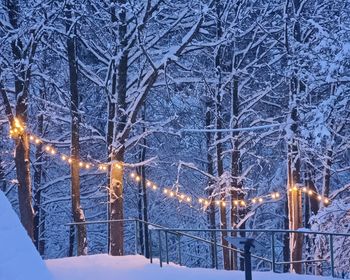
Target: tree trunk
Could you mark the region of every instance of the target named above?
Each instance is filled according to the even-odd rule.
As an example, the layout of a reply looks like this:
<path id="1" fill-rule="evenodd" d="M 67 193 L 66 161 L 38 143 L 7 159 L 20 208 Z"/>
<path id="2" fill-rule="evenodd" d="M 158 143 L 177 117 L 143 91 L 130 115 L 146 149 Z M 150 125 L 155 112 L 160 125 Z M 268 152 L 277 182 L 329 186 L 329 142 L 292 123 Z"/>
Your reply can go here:
<path id="1" fill-rule="evenodd" d="M 300 161 L 297 144 L 296 140 L 293 138 L 289 144 L 288 167 L 288 201 L 289 223 L 289 230 L 297 230 L 303 226 L 302 215 L 302 197 L 301 192 L 299 188 L 300 178 Z M 290 250 L 290 261 L 300 261 L 302 258 L 303 238 L 302 234 L 295 233 L 291 233 L 290 236 L 289 246 Z M 290 266 L 291 271 L 295 271 L 297 273 L 302 273 L 302 263 L 295 263 Z M 293 108 L 292 113 L 292 119 L 296 122 L 296 110 L 297 109 Z M 294 134 L 297 129 L 297 124 L 293 124 L 291 128 Z"/>
<path id="2" fill-rule="evenodd" d="M 80 169 L 79 165 L 80 159 L 79 130 L 80 123 L 79 108 L 78 74 L 76 52 L 76 42 L 75 27 L 73 25 L 73 8 L 72 4 L 67 4 L 66 11 L 66 20 L 67 44 L 67 52 L 69 67 L 70 90 L 71 96 L 71 174 L 71 185 L 72 213 L 74 222 L 84 222 L 85 220 L 84 214 L 80 204 Z M 87 246 L 86 225 L 76 225 L 77 233 L 77 255 L 87 255 Z"/>
<path id="3" fill-rule="evenodd" d="M 41 205 L 41 193 L 42 171 L 42 162 L 43 160 L 42 143 L 37 145 L 35 155 L 35 160 L 34 183 L 34 214 L 35 212 L 34 221 L 34 241 L 37 249 L 42 256 L 44 253 L 44 240 L 41 240 L 40 236 L 41 234 L 41 229 L 43 229 L 42 223 L 45 223 L 41 221 L 43 216 Z M 37 119 L 38 119 L 38 135 L 43 135 L 43 116 L 44 115 L 40 114 Z"/>
<path id="4" fill-rule="evenodd" d="M 32 206 L 32 191 L 30 171 L 30 161 L 29 157 L 30 153 L 30 147 L 27 133 L 24 131 L 20 136 L 15 139 L 16 148 L 15 149 L 15 162 L 18 184 L 18 195 L 20 218 L 23 225 L 32 240 L 34 237 L 33 227 L 34 221 L 34 212 Z M 30 64 L 31 60 L 27 57 L 24 57 L 22 52 L 23 46 L 22 42 L 19 37 L 11 42 L 12 51 L 15 63 L 14 68 L 19 70 L 15 75 L 16 110 L 16 117 L 23 126 L 25 126 L 27 121 L 28 98 L 30 71 Z M 10 0 L 6 2 L 8 11 L 9 20 L 14 30 L 17 30 L 18 26 L 18 17 L 20 13 L 20 8 L 17 0 Z M 10 124 L 13 125 L 13 115 L 11 120 L 10 118 Z M 27 59 L 29 59 L 29 65 L 25 65 Z M 35 52 L 35 48 L 33 45 L 33 53 Z M 3 94 L 7 95 L 4 91 Z"/>
<path id="5" fill-rule="evenodd" d="M 239 147 L 239 132 L 232 132 L 232 144 L 231 167 L 232 185 L 231 196 L 231 225 L 234 230 L 242 215 L 242 209 L 237 205 L 235 205 L 235 201 L 243 199 L 242 194 L 237 189 L 242 188 L 242 184 L 238 182 L 238 179 L 241 174 L 240 152 Z M 231 115 L 231 128 L 238 128 L 238 120 L 237 120 L 239 113 L 239 96 L 238 79 L 236 76 L 233 81 L 231 105 Z M 231 269 L 236 271 L 237 267 L 237 252 L 231 250 Z M 238 233 L 232 233 L 231 236 L 235 237 Z M 232 245 L 230 246 L 235 249 L 237 249 Z"/>
<path id="6" fill-rule="evenodd" d="M 126 6 L 126 0 L 118 0 L 117 2 L 120 9 L 118 12 L 118 31 L 119 49 L 120 57 L 117 64 L 117 72 L 115 88 L 112 88 L 112 96 L 117 99 L 117 104 L 115 112 L 115 120 L 118 120 L 118 124 L 114 123 L 115 127 L 114 132 L 114 143 L 118 143 L 118 147 L 112 147 L 112 161 L 124 162 L 125 146 L 125 139 L 119 139 L 117 134 L 124 130 L 127 119 L 126 110 L 127 73 L 128 67 L 128 51 L 126 50 L 127 44 L 127 29 Z M 124 168 L 119 168 L 115 165 L 111 165 L 110 180 L 110 219 L 123 219 L 123 182 Z M 110 232 L 110 255 L 124 255 L 124 226 L 122 221 L 117 223 L 111 223 Z M 112 17 L 115 17 L 115 9 L 113 5 L 112 10 Z"/>
<path id="7" fill-rule="evenodd" d="M 211 175 L 214 175 L 213 157 L 210 151 L 210 148 L 212 144 L 211 133 L 207 131 L 206 135 L 207 157 L 207 173 Z M 213 203 L 214 202 L 210 203 L 209 208 L 207 212 L 208 215 L 209 229 L 216 229 L 215 205 L 214 203 Z M 207 96 L 206 109 L 206 118 L 205 122 L 206 128 L 210 128 L 212 119 L 211 112 L 212 108 L 213 110 L 213 103 L 211 99 L 212 97 L 211 96 Z M 212 268 L 215 268 L 215 260 L 217 256 L 214 255 L 218 253 L 216 252 L 214 244 L 212 244 L 211 247 L 211 256 Z M 208 197 L 211 197 L 213 193 L 213 188 L 209 186 L 213 184 L 212 180 L 209 179 L 208 186 Z M 212 231 L 211 238 L 211 242 L 215 242 L 216 238 L 215 237 L 216 233 Z"/>

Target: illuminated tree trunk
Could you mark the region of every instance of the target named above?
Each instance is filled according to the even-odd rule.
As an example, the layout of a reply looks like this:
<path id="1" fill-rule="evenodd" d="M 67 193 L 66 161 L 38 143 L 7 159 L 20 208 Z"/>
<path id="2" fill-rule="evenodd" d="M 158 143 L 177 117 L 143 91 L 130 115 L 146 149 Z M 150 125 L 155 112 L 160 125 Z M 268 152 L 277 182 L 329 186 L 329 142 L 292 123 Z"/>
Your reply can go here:
<path id="1" fill-rule="evenodd" d="M 300 180 L 300 157 L 297 145 L 296 137 L 297 129 L 297 124 L 295 123 L 291 125 L 291 130 L 293 135 L 289 142 L 288 147 L 288 205 L 289 227 L 290 230 L 297 230 L 303 226 L 302 215 L 302 194 L 299 188 Z M 296 233 L 291 233 L 289 237 L 290 260 L 291 262 L 298 261 L 302 260 L 303 239 L 303 235 Z M 302 263 L 292 263 L 290 269 L 298 273 L 302 273 Z M 297 109 L 294 107 L 291 112 L 291 119 L 295 122 L 297 122 Z M 296 98 L 294 92 L 291 98 Z M 291 104 L 295 104 L 295 100 L 293 100 Z"/>
<path id="2" fill-rule="evenodd" d="M 70 90 L 71 96 L 71 163 L 71 198 L 73 218 L 74 222 L 84 222 L 85 220 L 84 213 L 80 204 L 80 166 L 79 168 L 80 156 L 79 131 L 80 122 L 79 111 L 79 108 L 78 74 L 76 52 L 76 38 L 75 29 L 73 26 L 73 5 L 69 3 L 66 8 L 66 17 L 67 47 L 67 52 L 69 67 Z M 77 255 L 87 255 L 87 246 L 86 225 L 76 225 L 77 235 Z"/>
<path id="3" fill-rule="evenodd" d="M 15 162 L 18 185 L 18 195 L 20 218 L 23 225 L 32 240 L 34 236 L 33 228 L 34 222 L 34 212 L 32 206 L 32 191 L 30 169 L 30 149 L 28 135 L 25 130 L 20 136 L 15 138 Z M 32 59 L 35 52 L 36 45 L 33 42 L 30 54 L 23 54 L 23 44 L 20 38 L 16 38 L 12 43 L 12 51 L 15 63 L 14 67 L 18 70 L 15 75 L 16 113 L 16 117 L 24 127 L 27 121 L 28 109 L 28 103 L 29 83 Z M 6 2 L 8 11 L 9 21 L 15 31 L 18 27 L 18 17 L 20 14 L 20 8 L 17 0 L 10 0 Z M 11 117 L 9 119 L 11 125 L 13 125 L 13 117 L 9 103 L 7 101 Z M 3 90 L 3 94 L 6 95 L 6 94 Z"/>

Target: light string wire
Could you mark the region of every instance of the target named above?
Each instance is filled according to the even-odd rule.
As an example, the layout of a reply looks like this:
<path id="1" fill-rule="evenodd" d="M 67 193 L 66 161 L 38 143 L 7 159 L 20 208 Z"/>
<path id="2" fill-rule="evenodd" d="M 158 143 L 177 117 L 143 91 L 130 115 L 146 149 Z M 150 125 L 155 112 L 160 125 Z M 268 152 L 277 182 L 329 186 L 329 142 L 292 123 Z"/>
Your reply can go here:
<path id="1" fill-rule="evenodd" d="M 176 199 L 180 202 L 184 202 L 192 208 L 195 202 L 200 205 L 201 209 L 205 210 L 213 203 L 218 206 L 226 207 L 231 203 L 231 207 L 243 208 L 247 208 L 255 205 L 264 203 L 266 201 L 272 202 L 281 200 L 281 194 L 275 191 L 261 196 L 254 197 L 250 199 L 236 199 L 231 201 L 226 198 L 223 199 L 207 198 L 202 197 L 195 199 L 190 195 L 183 192 L 173 191 L 172 188 L 166 188 L 164 187 L 160 188 L 152 181 L 145 178 L 146 186 L 154 191 L 159 190 L 168 198 Z M 28 135 L 30 142 L 36 145 L 43 145 L 43 151 L 52 156 L 59 156 L 62 161 L 72 165 L 73 160 L 71 156 L 61 153 L 52 145 L 45 143 L 45 140 L 32 133 L 27 131 L 25 127 L 18 118 L 15 117 L 10 129 L 10 138 L 16 139 L 21 137 L 26 132 Z M 125 165 L 121 162 L 116 162 L 100 163 L 96 164 L 92 162 L 82 161 L 78 161 L 79 167 L 83 169 L 88 169 L 95 168 L 106 173 L 112 164 L 118 169 L 122 169 Z M 300 188 L 300 187 L 295 186 L 287 190 L 290 192 L 301 192 L 308 196 L 316 199 L 326 205 L 330 204 L 330 199 L 315 192 L 315 191 L 305 187 Z M 129 177 L 139 184 L 143 178 L 135 172 L 131 172 Z"/>

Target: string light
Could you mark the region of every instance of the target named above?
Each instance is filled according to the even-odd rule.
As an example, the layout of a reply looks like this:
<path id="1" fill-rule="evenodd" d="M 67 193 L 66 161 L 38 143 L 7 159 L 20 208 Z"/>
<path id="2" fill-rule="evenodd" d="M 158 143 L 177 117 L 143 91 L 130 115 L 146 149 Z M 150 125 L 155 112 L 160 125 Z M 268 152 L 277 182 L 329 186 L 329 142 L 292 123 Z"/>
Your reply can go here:
<path id="1" fill-rule="evenodd" d="M 330 199 L 317 194 L 317 193 L 310 189 L 303 187 L 300 189 L 296 186 L 291 187 L 287 190 L 291 192 L 301 191 L 306 194 L 310 196 L 314 196 L 321 202 L 325 204 L 330 204 Z M 16 138 L 22 135 L 26 131 L 25 127 L 18 118 L 15 118 L 11 126 L 10 131 L 10 138 Z M 176 192 L 170 191 L 164 188 L 162 192 L 170 197 L 177 197 L 186 202 L 191 203 L 192 201 L 191 197 L 184 194 L 180 194 L 180 195 Z M 98 165 L 98 169 L 103 171 L 107 171 L 109 166 L 113 166 L 118 169 L 123 169 L 123 163 L 118 162 L 116 163 L 106 164 L 102 164 Z M 29 135 L 29 139 L 32 143 L 39 144 L 44 143 L 44 141 L 32 133 L 28 133 Z M 55 155 L 57 154 L 57 150 L 53 147 L 47 144 L 44 149 L 48 154 Z M 281 196 L 279 192 L 273 192 L 264 196 L 265 197 L 269 197 L 274 200 L 278 200 Z M 247 207 L 249 206 L 247 202 L 243 200 L 234 200 L 233 203 L 236 206 Z M 89 169 L 94 166 L 94 164 L 81 161 L 78 163 L 79 167 Z M 251 204 L 261 203 L 264 201 L 264 197 L 257 197 L 250 200 Z M 129 176 L 137 182 L 141 182 L 141 177 L 132 171 Z M 146 186 L 154 190 L 158 189 L 157 185 L 148 180 L 147 179 Z M 198 202 L 201 205 L 207 206 L 211 203 L 207 200 L 199 197 Z M 72 164 L 72 159 L 62 154 L 61 157 L 62 160 L 68 162 L 68 164 Z M 226 202 L 221 200 L 214 200 L 215 204 L 218 205 L 226 206 Z"/>

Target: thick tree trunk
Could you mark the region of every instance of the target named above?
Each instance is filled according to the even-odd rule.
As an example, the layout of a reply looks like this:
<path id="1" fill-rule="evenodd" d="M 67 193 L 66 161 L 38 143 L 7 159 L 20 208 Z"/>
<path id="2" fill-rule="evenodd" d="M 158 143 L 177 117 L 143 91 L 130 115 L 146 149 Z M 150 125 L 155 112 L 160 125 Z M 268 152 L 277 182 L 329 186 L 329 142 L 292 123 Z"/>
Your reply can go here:
<path id="1" fill-rule="evenodd" d="M 20 136 L 15 139 L 16 148 L 15 149 L 15 162 L 18 184 L 18 195 L 20 218 L 23 225 L 31 239 L 33 239 L 34 212 L 32 206 L 32 192 L 30 170 L 30 161 L 29 156 L 30 152 L 29 139 L 25 130 Z M 16 110 L 16 117 L 24 127 L 27 121 L 28 98 L 30 71 L 30 66 L 24 64 L 28 59 L 30 65 L 31 59 L 27 57 L 23 57 L 22 48 L 23 50 L 23 45 L 19 37 L 12 42 L 11 46 L 15 63 L 15 67 L 18 71 L 15 76 Z M 20 14 L 20 8 L 17 0 L 10 0 L 6 2 L 8 12 L 9 20 L 14 30 L 18 29 L 18 17 Z M 13 115 L 10 119 L 10 124 L 13 125 Z M 35 51 L 35 46 L 33 45 L 33 54 Z M 3 94 L 7 95 L 4 91 Z"/>
<path id="2" fill-rule="evenodd" d="M 78 74 L 76 52 L 76 43 L 75 28 L 72 26 L 73 22 L 73 13 L 71 4 L 67 4 L 66 16 L 67 20 L 66 26 L 67 36 L 67 52 L 69 67 L 70 90 L 71 96 L 71 174 L 71 197 L 73 218 L 74 222 L 84 222 L 85 220 L 84 214 L 80 204 L 80 169 L 79 165 L 80 159 L 80 154 L 79 133 L 80 119 L 78 110 L 79 108 Z M 87 255 L 87 246 L 86 225 L 76 225 L 77 235 L 77 255 Z"/>
<path id="3" fill-rule="evenodd" d="M 117 63 L 116 79 L 115 88 L 112 88 L 112 96 L 117 99 L 117 104 L 114 119 L 118 121 L 114 128 L 113 143 L 118 143 L 118 147 L 114 147 L 112 143 L 112 161 L 124 162 L 125 146 L 125 139 L 119 139 L 117 134 L 124 130 L 127 118 L 125 111 L 126 107 L 127 76 L 128 66 L 128 51 L 126 50 L 127 44 L 127 30 L 126 5 L 126 0 L 118 0 L 117 2 L 120 9 L 118 12 L 118 17 L 115 16 L 115 9 L 113 5 L 112 10 L 112 18 L 118 18 L 119 51 L 120 57 Z M 110 217 L 112 220 L 119 219 L 123 219 L 123 184 L 124 168 L 119 168 L 115 165 L 111 165 L 110 178 Z M 111 223 L 110 230 L 110 255 L 124 255 L 124 226 L 122 221 L 117 223 Z"/>
<path id="4" fill-rule="evenodd" d="M 293 138 L 289 144 L 288 167 L 288 202 L 289 224 L 289 230 L 297 230 L 303 226 L 302 213 L 302 199 L 301 190 L 299 189 L 300 179 L 300 161 L 297 144 L 295 139 Z M 290 236 L 289 246 L 290 250 L 290 261 L 298 261 L 302 260 L 303 238 L 302 234 L 295 233 L 291 233 Z M 290 269 L 298 273 L 302 273 L 302 263 L 292 263 Z M 296 134 L 297 125 L 293 124 L 291 129 Z M 292 119 L 295 121 L 297 120 L 293 116 L 296 112 L 295 107 L 292 111 Z"/>

